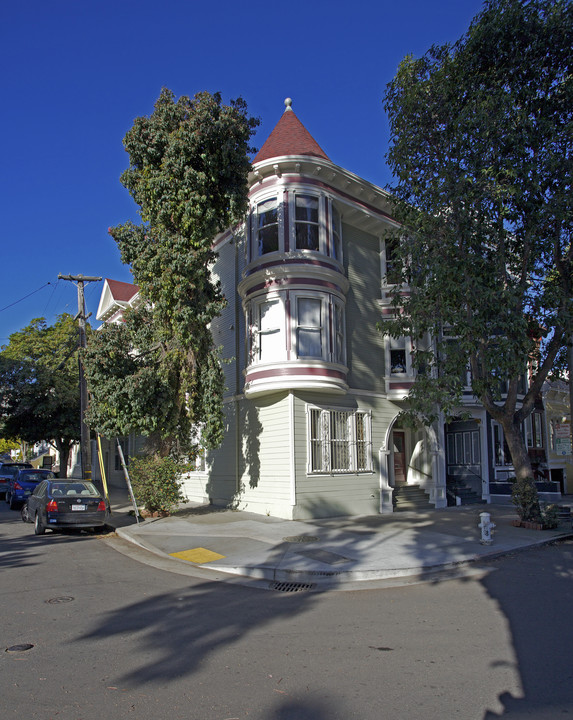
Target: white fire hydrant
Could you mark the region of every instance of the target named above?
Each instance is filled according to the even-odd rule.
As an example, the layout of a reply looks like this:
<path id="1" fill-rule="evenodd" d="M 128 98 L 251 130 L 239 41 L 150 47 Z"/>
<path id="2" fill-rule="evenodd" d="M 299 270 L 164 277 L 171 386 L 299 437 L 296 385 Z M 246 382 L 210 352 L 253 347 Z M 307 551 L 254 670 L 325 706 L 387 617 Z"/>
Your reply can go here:
<path id="1" fill-rule="evenodd" d="M 489 545 L 493 543 L 492 536 L 492 532 L 496 525 L 490 521 L 490 513 L 486 512 L 482 512 L 480 515 L 481 521 L 478 525 L 479 528 L 481 528 L 481 538 L 480 543 L 485 545 Z"/>

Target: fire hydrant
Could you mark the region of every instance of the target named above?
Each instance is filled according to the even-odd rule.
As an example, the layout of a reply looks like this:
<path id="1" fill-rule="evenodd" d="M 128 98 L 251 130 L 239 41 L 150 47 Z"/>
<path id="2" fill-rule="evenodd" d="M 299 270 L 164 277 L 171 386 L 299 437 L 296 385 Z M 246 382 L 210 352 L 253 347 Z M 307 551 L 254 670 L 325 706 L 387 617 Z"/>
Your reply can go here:
<path id="1" fill-rule="evenodd" d="M 485 545 L 489 545 L 493 543 L 492 536 L 492 532 L 496 525 L 490 521 L 490 513 L 486 512 L 482 512 L 480 515 L 481 521 L 478 525 L 479 528 L 481 528 L 481 538 L 480 543 Z"/>

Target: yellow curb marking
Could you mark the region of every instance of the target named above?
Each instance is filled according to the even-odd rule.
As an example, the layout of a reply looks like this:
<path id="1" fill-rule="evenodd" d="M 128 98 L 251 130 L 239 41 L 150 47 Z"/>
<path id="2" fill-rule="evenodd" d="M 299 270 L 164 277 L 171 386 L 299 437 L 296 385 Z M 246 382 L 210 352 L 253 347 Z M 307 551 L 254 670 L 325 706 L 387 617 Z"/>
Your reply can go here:
<path id="1" fill-rule="evenodd" d="M 225 556 L 204 548 L 201 547 L 174 553 L 170 553 L 170 556 L 187 561 L 199 564 L 205 563 L 225 558 Z"/>

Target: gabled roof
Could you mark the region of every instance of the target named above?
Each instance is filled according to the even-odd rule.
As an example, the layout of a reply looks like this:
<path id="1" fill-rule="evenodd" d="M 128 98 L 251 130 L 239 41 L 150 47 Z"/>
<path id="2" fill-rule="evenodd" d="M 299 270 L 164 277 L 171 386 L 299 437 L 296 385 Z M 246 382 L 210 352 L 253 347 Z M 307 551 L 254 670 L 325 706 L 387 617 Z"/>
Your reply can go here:
<path id="1" fill-rule="evenodd" d="M 120 317 L 123 309 L 130 305 L 139 292 L 139 286 L 134 284 L 105 278 L 104 284 L 96 316 L 98 320 L 107 321 L 113 317 Z"/>
<path id="2" fill-rule="evenodd" d="M 139 292 L 139 286 L 134 284 L 110 279 L 106 279 L 105 281 L 109 287 L 113 299 L 118 302 L 129 302 L 136 293 Z"/>
<path id="3" fill-rule="evenodd" d="M 286 108 L 279 121 L 254 159 L 253 164 L 276 157 L 291 155 L 298 156 L 307 155 L 329 160 L 326 154 L 306 129 L 292 109 L 292 101 L 288 97 L 285 101 Z"/>

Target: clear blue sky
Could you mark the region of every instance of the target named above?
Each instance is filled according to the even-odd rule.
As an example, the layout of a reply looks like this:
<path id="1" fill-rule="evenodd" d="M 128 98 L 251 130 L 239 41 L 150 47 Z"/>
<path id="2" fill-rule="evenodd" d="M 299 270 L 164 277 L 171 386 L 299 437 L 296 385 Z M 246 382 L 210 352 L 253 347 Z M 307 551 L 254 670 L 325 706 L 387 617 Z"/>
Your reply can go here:
<path id="1" fill-rule="evenodd" d="M 292 97 L 294 111 L 332 161 L 383 187 L 391 180 L 384 158 L 388 141 L 387 123 L 382 105 L 384 90 L 405 54 L 421 55 L 433 44 L 456 41 L 482 7 L 482 0 L 293 0 L 289 2 L 177 0 L 24 0 L 3 3 L 0 12 L 1 109 L 0 209 L 1 221 L 0 345 L 36 317 L 44 316 L 51 324 L 60 312 L 77 313 L 77 292 L 73 283 L 57 280 L 58 273 L 108 277 L 131 282 L 130 270 L 121 264 L 117 248 L 106 228 L 129 219 L 137 221 L 136 207 L 118 179 L 129 162 L 121 141 L 136 116 L 150 114 L 163 85 L 178 95 L 220 91 L 225 101 L 242 95 L 251 113 L 262 120 L 254 145 L 260 147 L 282 115 L 284 97 Z M 86 303 L 95 318 L 102 282 L 86 285 Z"/>

